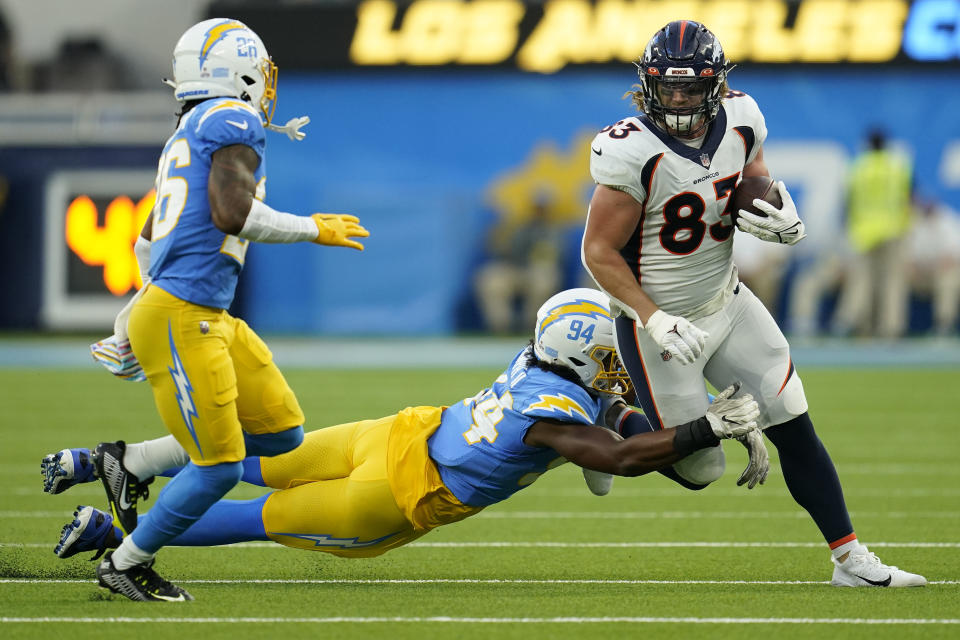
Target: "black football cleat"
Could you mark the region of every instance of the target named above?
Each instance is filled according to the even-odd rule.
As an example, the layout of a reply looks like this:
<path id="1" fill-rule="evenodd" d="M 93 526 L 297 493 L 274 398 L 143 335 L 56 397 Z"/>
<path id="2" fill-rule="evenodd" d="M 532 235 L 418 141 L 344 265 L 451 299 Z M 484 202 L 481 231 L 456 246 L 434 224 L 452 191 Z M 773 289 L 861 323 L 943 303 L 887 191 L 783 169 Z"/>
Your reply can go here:
<path id="1" fill-rule="evenodd" d="M 153 561 L 145 564 L 136 565 L 124 570 L 119 570 L 114 567 L 112 561 L 113 551 L 109 551 L 99 564 L 96 571 L 99 586 L 124 596 L 134 601 L 153 602 L 182 602 L 195 600 L 188 592 L 164 579 L 152 569 Z"/>
<path id="2" fill-rule="evenodd" d="M 139 500 L 146 500 L 149 496 L 148 484 L 153 481 L 152 477 L 143 481 L 128 471 L 123 462 L 126 446 L 123 441 L 102 443 L 98 444 L 93 455 L 97 474 L 102 481 L 110 504 L 111 510 L 117 525 L 125 535 L 129 535 L 137 526 L 137 509 Z"/>

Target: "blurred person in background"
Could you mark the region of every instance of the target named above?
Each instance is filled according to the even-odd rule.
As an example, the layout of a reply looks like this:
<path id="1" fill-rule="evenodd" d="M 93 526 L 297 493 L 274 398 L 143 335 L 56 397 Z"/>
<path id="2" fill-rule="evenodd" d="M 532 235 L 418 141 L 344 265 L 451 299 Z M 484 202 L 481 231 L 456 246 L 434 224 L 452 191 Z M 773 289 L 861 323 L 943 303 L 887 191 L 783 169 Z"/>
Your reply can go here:
<path id="1" fill-rule="evenodd" d="M 488 241 L 489 260 L 478 269 L 474 281 L 478 302 L 487 328 L 494 333 L 502 334 L 521 331 L 535 315 L 537 308 L 560 287 L 563 278 L 562 255 L 564 228 L 553 219 L 550 196 L 541 194 L 536 197 L 527 219 L 515 220 L 504 216 L 491 231 Z"/>
<path id="2" fill-rule="evenodd" d="M 791 334 L 799 338 L 809 338 L 821 334 L 820 318 L 821 306 L 826 296 L 836 296 L 842 289 L 853 259 L 852 251 L 846 238 L 840 233 L 829 236 L 796 274 L 791 283 L 787 302 L 788 306 L 787 316 Z"/>
<path id="3" fill-rule="evenodd" d="M 122 91 L 134 88 L 133 76 L 121 56 L 111 51 L 99 36 L 65 38 L 60 44 L 54 58 L 38 65 L 33 69 L 33 89 L 42 92 L 77 92 Z"/>
<path id="4" fill-rule="evenodd" d="M 907 238 L 911 221 L 912 166 L 909 160 L 902 152 L 889 148 L 886 135 L 880 128 L 872 128 L 867 135 L 868 148 L 855 159 L 850 170 L 848 186 L 847 230 L 854 257 L 844 284 L 831 330 L 838 335 L 854 334 L 894 338 L 902 335 L 906 328 L 908 299 L 907 266 Z"/>
<path id="5" fill-rule="evenodd" d="M 276 490 L 253 500 L 221 500 L 171 545 L 204 546 L 259 540 L 346 557 L 372 557 L 411 542 L 435 528 L 464 519 L 529 487 L 539 476 L 568 461 L 590 470 L 631 477 L 663 469 L 696 451 L 755 430 L 758 410 L 753 398 L 730 387 L 716 397 L 701 417 L 670 429 L 654 429 L 642 414 L 628 408 L 620 397 L 629 391 L 629 381 L 616 354 L 608 297 L 594 289 L 571 289 L 555 294 L 538 310 L 532 341 L 518 353 L 489 387 L 446 407 L 409 407 L 389 417 L 338 425 L 310 432 L 296 450 L 276 457 L 249 457 L 244 463 L 244 481 Z M 73 521 L 64 526 L 56 552 L 62 559 L 88 550 L 101 554 L 124 539 L 111 514 L 81 505 Z M 157 441 L 143 443 L 129 463 L 143 477 L 173 474 L 190 459 L 186 450 L 168 437 L 168 447 Z M 72 472 L 45 476 L 44 491 L 57 494 L 93 477 Z M 91 449 L 65 450 L 67 459 L 93 456 Z"/>
<path id="6" fill-rule="evenodd" d="M 582 247 L 583 263 L 601 289 L 609 294 L 614 311 L 617 348 L 647 418 L 656 425 L 680 423 L 703 412 L 706 400 L 704 378 L 719 389 L 739 380 L 760 405 L 762 433 L 739 438 L 753 458 L 760 449 L 767 456 L 762 434 L 777 446 L 783 475 L 792 497 L 814 519 L 829 548 L 834 567 L 832 585 L 847 587 L 921 586 L 926 579 L 884 564 L 857 539 L 836 470 L 811 421 L 804 389 L 790 354 L 790 346 L 773 318 L 753 292 L 739 281 L 733 260 L 734 226 L 730 215 L 737 212 L 736 228 L 770 243 L 794 245 L 807 235 L 785 183 L 776 183 L 782 202 L 780 209 L 758 198 L 753 203 L 763 214 L 731 211 L 732 194 L 741 176 L 770 176 L 762 154 L 767 132 L 763 114 L 751 96 L 728 88 L 727 75 L 731 67 L 716 36 L 698 21 L 674 20 L 655 33 L 636 62 L 640 86 L 630 94 L 639 115 L 627 117 L 599 131 L 591 146 L 591 174 L 597 184 L 590 205 Z M 721 477 L 725 464 L 724 451 L 719 447 L 695 452 L 700 463 L 678 471 L 690 484 L 707 485 Z"/>
<path id="7" fill-rule="evenodd" d="M 304 417 L 296 398 L 263 342 L 246 323 L 228 314 L 250 241 L 281 244 L 306 242 L 364 250 L 353 238 L 369 235 L 354 216 L 334 214 L 297 215 L 274 210 L 263 202 L 266 186 L 265 160 L 266 130 L 286 133 L 291 139 L 301 139 L 306 118 L 295 118 L 282 127 L 271 123 L 276 99 L 277 70 L 258 35 L 237 20 L 211 19 L 192 26 L 181 36 L 173 51 L 173 81 L 168 81 L 182 107 L 176 129 L 165 144 L 159 163 L 156 204 L 134 246 L 144 284 L 115 320 L 114 336 L 93 346 L 94 356 L 120 377 L 148 379 L 160 417 L 173 437 L 157 440 L 188 455 L 183 471 L 160 492 L 154 509 L 138 523 L 137 500 L 146 497 L 147 481 L 125 467 L 127 448 L 124 442 L 101 443 L 94 452 L 75 456 L 69 450 L 46 458 L 42 464 L 52 476 L 68 470 L 97 475 L 105 486 L 116 523 L 126 535 L 117 550 L 105 556 L 96 569 L 99 585 L 137 601 L 191 601 L 190 593 L 162 578 L 152 567 L 158 550 L 185 531 L 242 478 L 242 460 L 249 454 L 269 456 L 291 451 L 302 442 Z"/>
<path id="8" fill-rule="evenodd" d="M 960 215 L 942 202 L 925 198 L 917 207 L 909 238 L 909 274 L 912 291 L 931 298 L 933 315 L 932 334 L 942 337 L 955 334 L 960 310 Z"/>

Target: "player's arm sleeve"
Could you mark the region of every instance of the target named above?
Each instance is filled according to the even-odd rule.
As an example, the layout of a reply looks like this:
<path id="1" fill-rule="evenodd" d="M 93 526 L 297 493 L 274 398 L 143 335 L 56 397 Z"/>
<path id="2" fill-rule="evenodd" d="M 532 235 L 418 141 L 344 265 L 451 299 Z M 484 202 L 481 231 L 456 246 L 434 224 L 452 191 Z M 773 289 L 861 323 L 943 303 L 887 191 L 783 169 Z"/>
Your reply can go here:
<path id="1" fill-rule="evenodd" d="M 262 161 L 265 149 L 265 131 L 259 116 L 253 110 L 243 103 L 222 103 L 211 108 L 202 115 L 196 126 L 196 136 L 204 145 L 206 153 L 211 154 L 220 148 L 238 144 L 250 147 Z"/>
<path id="2" fill-rule="evenodd" d="M 639 202 L 643 202 L 645 195 L 645 190 L 639 183 L 639 172 L 635 172 L 630 163 L 624 155 L 620 141 L 611 139 L 605 134 L 601 133 L 596 136 L 591 144 L 591 150 L 590 169 L 593 180 L 598 184 L 628 193 Z"/>

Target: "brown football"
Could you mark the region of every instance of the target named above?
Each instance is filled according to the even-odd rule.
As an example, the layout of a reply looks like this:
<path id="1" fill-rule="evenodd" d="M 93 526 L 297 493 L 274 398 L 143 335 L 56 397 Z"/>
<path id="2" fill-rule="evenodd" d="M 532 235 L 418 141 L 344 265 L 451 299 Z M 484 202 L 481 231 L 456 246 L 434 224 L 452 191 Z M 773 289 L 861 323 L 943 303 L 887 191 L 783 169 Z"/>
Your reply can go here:
<path id="1" fill-rule="evenodd" d="M 735 190 L 733 196 L 733 210 L 731 217 L 735 226 L 739 210 L 743 209 L 762 217 L 766 217 L 765 213 L 757 209 L 753 204 L 753 199 L 761 199 L 780 209 L 783 204 L 779 191 L 776 187 L 776 181 L 766 176 L 753 176 L 743 178 Z"/>

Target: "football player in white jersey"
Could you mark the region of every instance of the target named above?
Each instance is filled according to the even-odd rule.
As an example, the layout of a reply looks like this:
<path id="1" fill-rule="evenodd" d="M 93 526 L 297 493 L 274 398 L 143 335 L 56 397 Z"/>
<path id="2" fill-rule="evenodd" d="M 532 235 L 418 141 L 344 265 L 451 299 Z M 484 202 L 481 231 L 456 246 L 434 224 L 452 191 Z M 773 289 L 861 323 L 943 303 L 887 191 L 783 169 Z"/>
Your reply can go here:
<path id="1" fill-rule="evenodd" d="M 791 245 L 804 238 L 804 225 L 783 182 L 776 184 L 784 204 L 778 209 L 758 199 L 754 203 L 766 216 L 733 211 L 733 191 L 742 177 L 770 175 L 762 154 L 767 133 L 762 113 L 751 96 L 727 88 L 728 63 L 717 37 L 699 22 L 678 19 L 655 33 L 637 64 L 640 84 L 631 96 L 640 113 L 602 129 L 592 142 L 591 172 L 597 186 L 591 200 L 582 247 L 583 264 L 610 298 L 618 316 L 615 322 L 618 351 L 636 389 L 637 401 L 656 428 L 682 423 L 703 414 L 708 402 L 703 379 L 722 389 L 739 380 L 761 407 L 760 427 L 777 448 L 786 483 L 794 499 L 811 514 L 833 553 L 835 586 L 917 586 L 927 584 L 924 578 L 881 563 L 855 536 L 833 463 L 812 427 L 802 383 L 792 363 L 788 343 L 769 312 L 739 278 L 732 257 L 735 212 L 737 229 L 768 241 Z M 717 447 L 696 452 L 673 466 L 679 483 L 699 489 L 719 478 L 724 469 L 723 450 Z M 761 434 L 742 439 L 750 452 L 750 462 L 739 483 L 763 483 L 768 465 Z"/>

